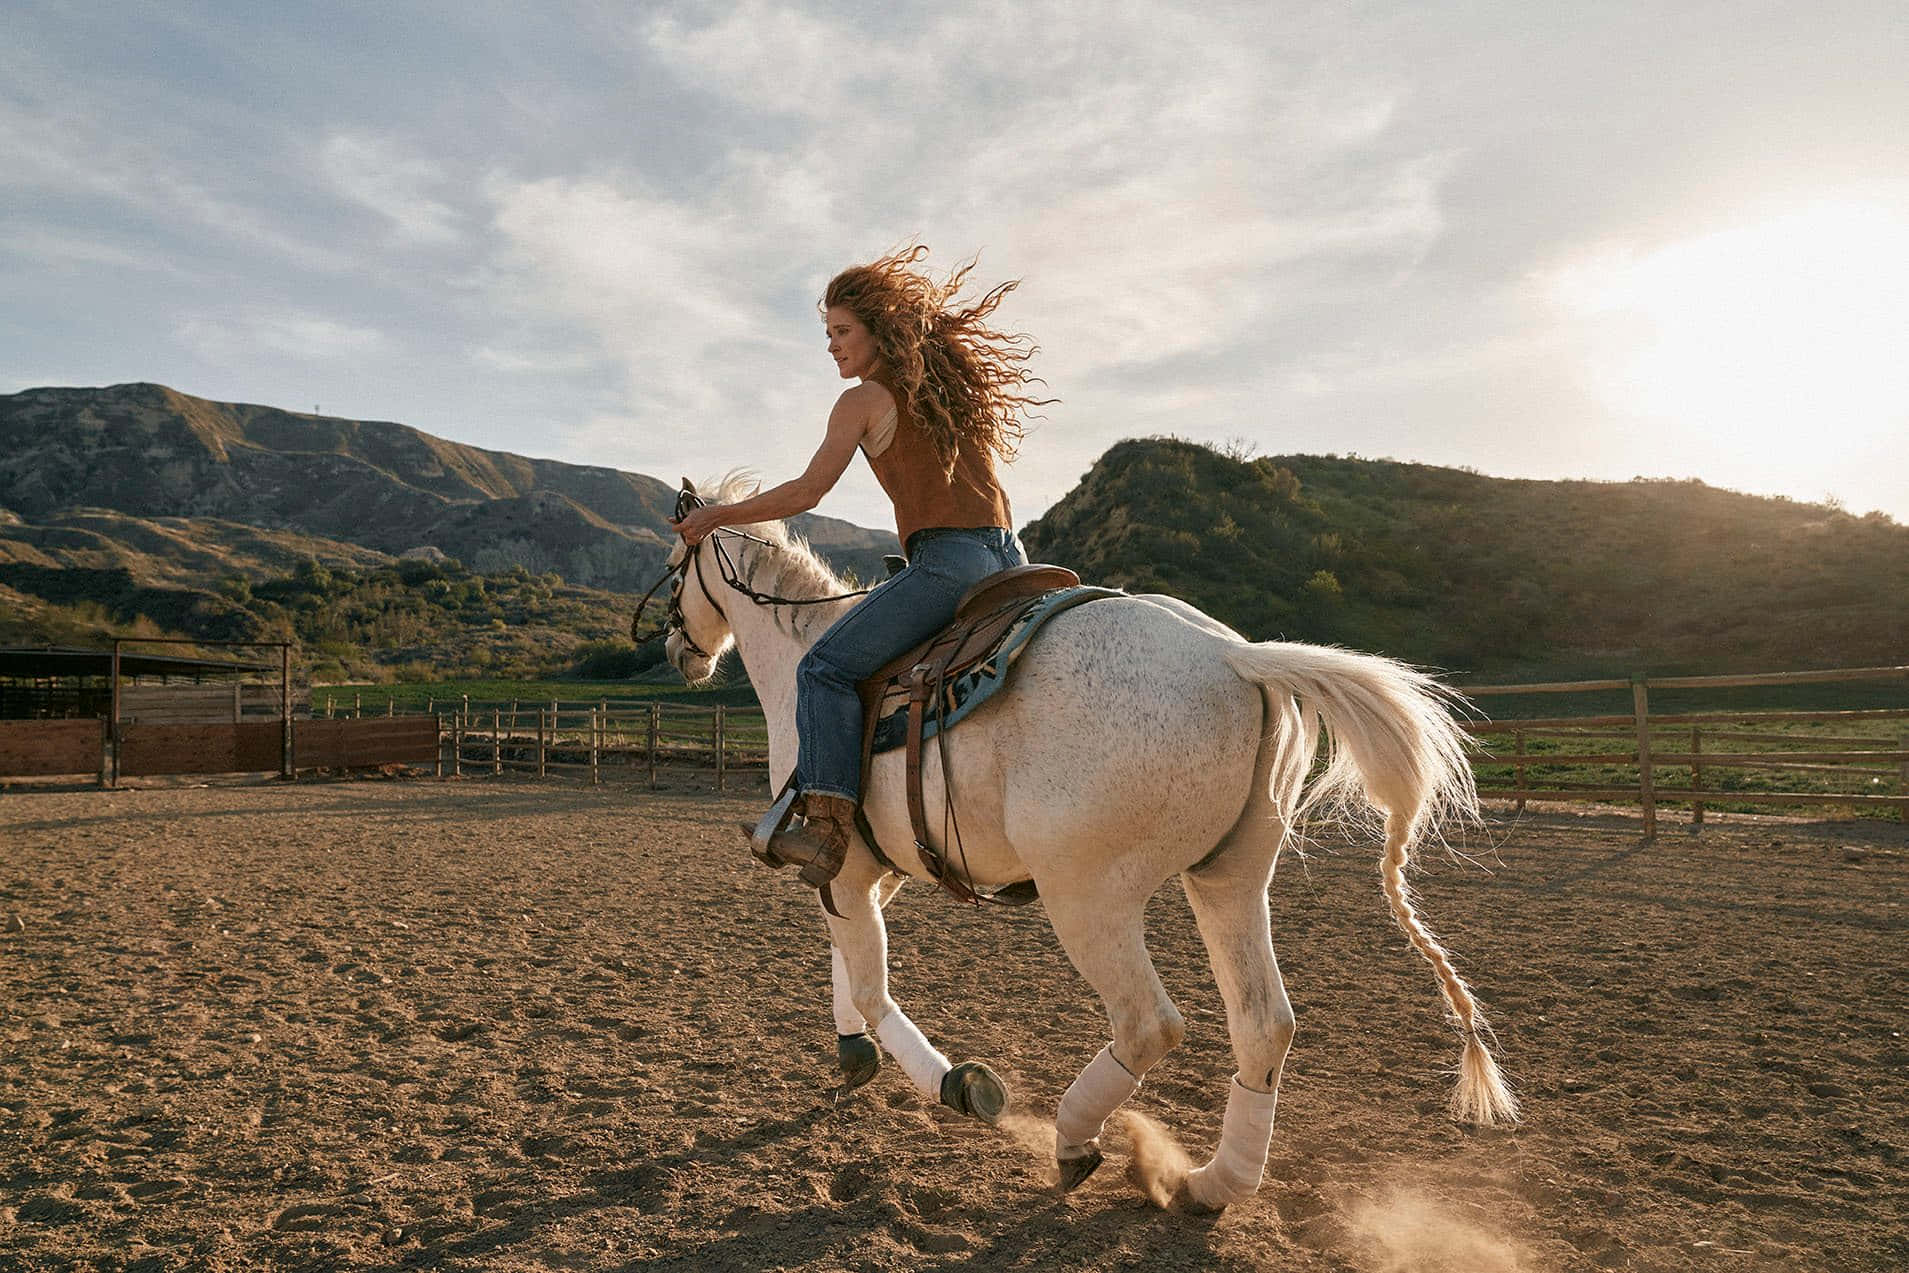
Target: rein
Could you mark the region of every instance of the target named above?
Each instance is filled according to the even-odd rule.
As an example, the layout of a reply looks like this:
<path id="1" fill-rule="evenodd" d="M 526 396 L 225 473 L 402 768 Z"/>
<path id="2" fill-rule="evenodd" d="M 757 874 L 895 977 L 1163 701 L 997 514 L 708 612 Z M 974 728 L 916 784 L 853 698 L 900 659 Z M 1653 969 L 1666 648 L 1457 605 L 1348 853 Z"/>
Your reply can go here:
<path id="1" fill-rule="evenodd" d="M 631 620 L 629 635 L 635 645 L 674 628 L 686 649 L 703 658 L 714 657 L 700 648 L 689 635 L 680 602 L 683 587 L 692 570 L 707 602 L 727 624 L 726 615 L 709 588 L 700 564 L 700 544 L 686 550 L 683 559 L 665 570 L 642 597 Z M 831 596 L 811 598 L 788 598 L 760 592 L 744 581 L 725 544 L 728 539 L 745 539 L 774 548 L 778 545 L 755 534 L 720 526 L 706 537 L 713 546 L 719 578 L 731 589 L 759 606 L 784 605 L 795 606 L 823 604 L 865 595 L 874 589 L 868 588 Z M 663 625 L 656 633 L 640 635 L 640 621 L 650 600 L 666 581 L 672 585 Z M 686 487 L 679 492 L 673 520 L 677 521 L 707 502 Z"/>

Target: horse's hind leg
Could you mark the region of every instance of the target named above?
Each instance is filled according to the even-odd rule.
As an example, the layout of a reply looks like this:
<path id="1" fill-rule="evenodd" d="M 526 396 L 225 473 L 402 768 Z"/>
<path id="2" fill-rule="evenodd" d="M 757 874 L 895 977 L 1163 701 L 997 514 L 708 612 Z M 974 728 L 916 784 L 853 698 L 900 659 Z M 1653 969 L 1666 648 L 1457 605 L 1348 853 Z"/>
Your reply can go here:
<path id="1" fill-rule="evenodd" d="M 1228 1029 L 1238 1069 L 1230 1085 L 1220 1141 L 1211 1160 L 1190 1173 L 1185 1184 L 1187 1198 L 1196 1208 L 1214 1210 L 1250 1198 L 1260 1185 L 1267 1157 L 1281 1072 L 1294 1034 L 1295 1020 L 1271 943 L 1267 887 L 1281 838 L 1279 823 L 1269 820 L 1247 832 L 1238 829 L 1220 858 L 1202 873 L 1185 873 L 1182 878 L 1227 1009 Z"/>
<path id="2" fill-rule="evenodd" d="M 1143 915 L 1145 898 L 1047 897 L 1050 922 L 1072 962 L 1100 996 L 1110 1018 L 1114 1039 L 1092 1059 L 1062 1097 L 1056 1116 L 1056 1151 L 1063 1187 L 1071 1189 L 1086 1179 L 1103 1161 L 1098 1140 L 1108 1117 L 1138 1089 L 1142 1076 L 1180 1042 L 1186 1028 L 1157 975 L 1144 943 Z"/>

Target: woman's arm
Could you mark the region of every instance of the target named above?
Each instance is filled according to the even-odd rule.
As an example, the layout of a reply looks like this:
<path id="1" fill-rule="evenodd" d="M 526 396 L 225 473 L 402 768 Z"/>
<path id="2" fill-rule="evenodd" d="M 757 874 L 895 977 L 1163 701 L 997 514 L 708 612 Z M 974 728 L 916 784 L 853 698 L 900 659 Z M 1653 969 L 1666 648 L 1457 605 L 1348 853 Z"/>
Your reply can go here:
<path id="1" fill-rule="evenodd" d="M 739 502 L 725 505 L 704 505 L 671 525 L 692 546 L 718 527 L 781 519 L 813 509 L 833 487 L 849 465 L 871 422 L 871 409 L 878 404 L 885 410 L 889 400 L 886 390 L 868 381 L 844 392 L 833 407 L 824 440 L 801 475 Z"/>

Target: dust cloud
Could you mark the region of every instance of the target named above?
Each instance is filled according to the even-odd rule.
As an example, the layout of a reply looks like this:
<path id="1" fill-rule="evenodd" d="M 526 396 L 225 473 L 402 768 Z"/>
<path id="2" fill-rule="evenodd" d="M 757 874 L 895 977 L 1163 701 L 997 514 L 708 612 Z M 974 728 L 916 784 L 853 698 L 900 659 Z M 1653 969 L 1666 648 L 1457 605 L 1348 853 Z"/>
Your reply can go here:
<path id="1" fill-rule="evenodd" d="M 1379 1273 L 1535 1273 L 1536 1267 L 1515 1244 L 1455 1212 L 1450 1205 L 1408 1189 L 1398 1189 L 1354 1207 L 1347 1214 L 1350 1240 L 1376 1261 L 1370 1266 Z"/>
<path id="2" fill-rule="evenodd" d="M 1131 1111 L 1121 1111 L 1132 1149 L 1127 1178 L 1158 1207 L 1168 1210 L 1179 1192 L 1192 1165 L 1188 1156 L 1175 1137 L 1160 1123 L 1146 1115 Z"/>
<path id="3" fill-rule="evenodd" d="M 1049 1187 L 1059 1187 L 1058 1166 L 1055 1159 L 1055 1136 L 1052 1122 L 1028 1114 L 1006 1113 L 999 1119 L 997 1126 L 1034 1159 L 1034 1175 Z"/>

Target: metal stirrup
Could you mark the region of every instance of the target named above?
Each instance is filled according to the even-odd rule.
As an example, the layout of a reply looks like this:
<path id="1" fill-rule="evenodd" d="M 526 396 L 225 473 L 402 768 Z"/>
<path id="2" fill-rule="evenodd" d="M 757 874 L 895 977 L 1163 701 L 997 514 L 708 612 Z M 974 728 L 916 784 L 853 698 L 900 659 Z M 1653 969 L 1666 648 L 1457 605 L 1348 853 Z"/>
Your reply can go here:
<path id="1" fill-rule="evenodd" d="M 798 793 L 792 777 L 782 793 L 763 816 L 749 836 L 752 854 L 764 864 L 775 867 L 786 864 L 771 851 L 771 843 L 776 835 L 780 833 L 790 820 Z"/>

